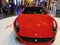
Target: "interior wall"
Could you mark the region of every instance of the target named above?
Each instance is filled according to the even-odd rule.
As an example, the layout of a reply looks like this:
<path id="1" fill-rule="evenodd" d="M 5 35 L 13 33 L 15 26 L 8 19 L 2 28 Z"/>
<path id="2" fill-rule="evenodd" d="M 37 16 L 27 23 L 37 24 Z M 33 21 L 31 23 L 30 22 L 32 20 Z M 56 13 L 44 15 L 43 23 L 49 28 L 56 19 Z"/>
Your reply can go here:
<path id="1" fill-rule="evenodd" d="M 60 10 L 60 0 L 58 0 L 57 5 L 57 10 Z"/>

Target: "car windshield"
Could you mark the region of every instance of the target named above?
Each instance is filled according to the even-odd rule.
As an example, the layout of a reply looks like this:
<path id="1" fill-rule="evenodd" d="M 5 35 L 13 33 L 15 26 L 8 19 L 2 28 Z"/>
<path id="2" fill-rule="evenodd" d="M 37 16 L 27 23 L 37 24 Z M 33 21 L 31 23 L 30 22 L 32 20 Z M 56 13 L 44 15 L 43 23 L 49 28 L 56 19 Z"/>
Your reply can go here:
<path id="1" fill-rule="evenodd" d="M 45 14 L 45 12 L 42 7 L 26 7 L 22 13 L 23 14 Z"/>

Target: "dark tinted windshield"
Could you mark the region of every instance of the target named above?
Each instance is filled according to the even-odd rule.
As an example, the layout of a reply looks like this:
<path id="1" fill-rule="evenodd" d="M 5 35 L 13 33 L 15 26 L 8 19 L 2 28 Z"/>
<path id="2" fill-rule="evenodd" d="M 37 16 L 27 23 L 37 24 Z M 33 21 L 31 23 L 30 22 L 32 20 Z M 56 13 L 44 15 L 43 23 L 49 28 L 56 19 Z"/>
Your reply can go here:
<path id="1" fill-rule="evenodd" d="M 23 12 L 23 14 L 45 14 L 45 12 L 42 7 L 26 7 Z"/>

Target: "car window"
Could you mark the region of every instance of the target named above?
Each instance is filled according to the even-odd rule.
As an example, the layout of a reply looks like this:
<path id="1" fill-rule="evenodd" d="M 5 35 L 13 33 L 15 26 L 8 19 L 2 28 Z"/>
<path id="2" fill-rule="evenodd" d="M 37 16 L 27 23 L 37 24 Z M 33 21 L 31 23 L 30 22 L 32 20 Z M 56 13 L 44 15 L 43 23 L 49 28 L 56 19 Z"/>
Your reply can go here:
<path id="1" fill-rule="evenodd" d="M 42 7 L 26 7 L 22 13 L 25 14 L 45 14 L 45 12 Z"/>

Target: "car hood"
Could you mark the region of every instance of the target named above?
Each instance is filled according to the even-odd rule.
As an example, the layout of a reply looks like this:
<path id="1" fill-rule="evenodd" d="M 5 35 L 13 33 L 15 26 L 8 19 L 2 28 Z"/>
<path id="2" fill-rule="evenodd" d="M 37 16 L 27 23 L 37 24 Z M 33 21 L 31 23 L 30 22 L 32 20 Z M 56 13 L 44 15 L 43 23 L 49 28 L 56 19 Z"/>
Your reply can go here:
<path id="1" fill-rule="evenodd" d="M 54 37 L 55 35 L 52 30 L 53 26 L 53 21 L 54 19 L 47 14 L 40 14 L 42 15 L 38 14 L 27 14 L 29 15 L 25 14 L 21 14 L 23 15 L 18 16 L 18 18 L 17 18 L 20 29 L 18 33 L 19 36 L 31 37 L 36 38 L 43 38 Z"/>

